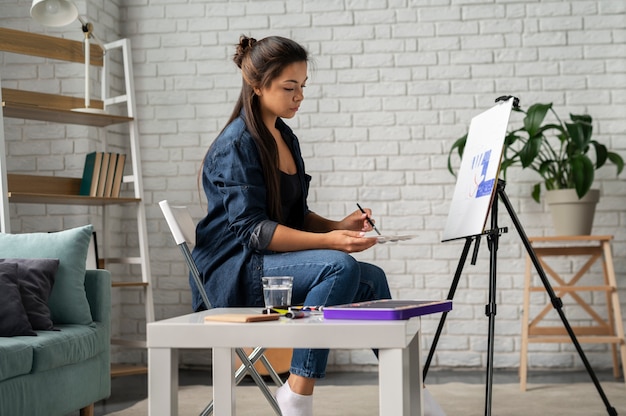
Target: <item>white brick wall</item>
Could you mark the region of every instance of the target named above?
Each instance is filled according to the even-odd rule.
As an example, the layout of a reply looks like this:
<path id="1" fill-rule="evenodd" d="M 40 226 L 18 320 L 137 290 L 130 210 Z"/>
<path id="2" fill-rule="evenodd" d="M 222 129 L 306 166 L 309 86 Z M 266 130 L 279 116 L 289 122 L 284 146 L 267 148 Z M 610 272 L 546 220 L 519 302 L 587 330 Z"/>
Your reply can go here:
<path id="1" fill-rule="evenodd" d="M 230 114 L 240 88 L 240 76 L 230 60 L 240 33 L 260 38 L 275 34 L 291 37 L 306 46 L 313 57 L 305 101 L 297 117 L 289 121 L 300 138 L 309 173 L 313 176 L 309 205 L 322 215 L 341 217 L 354 209 L 356 201 L 372 208 L 380 228 L 389 233 L 416 232 L 420 238 L 395 245 L 382 245 L 355 257 L 376 263 L 387 271 L 395 298 L 445 298 L 461 254 L 462 242 L 440 243 L 455 180 L 446 169 L 448 147 L 466 130 L 471 117 L 491 107 L 496 96 L 516 94 L 524 107 L 535 102 L 552 102 L 564 118 L 570 112 L 589 112 L 594 118 L 595 137 L 626 157 L 626 4 L 621 0 L 478 2 L 390 0 L 372 1 L 199 1 L 152 0 L 127 2 L 90 1 L 90 9 L 82 11 L 97 21 L 96 32 L 109 41 L 120 35 L 132 39 L 143 158 L 145 194 L 148 216 L 157 319 L 189 312 L 189 297 L 183 262 L 171 241 L 156 202 L 164 198 L 192 207 L 194 215 L 201 218 L 204 207 L 197 188 L 197 171 L 204 153 Z M 432 366 L 478 367 L 486 365 L 488 249 L 483 241 L 476 266 L 466 266 Z M 511 230 L 500 239 L 497 299 L 495 366 L 518 367 L 525 252 L 505 210 L 501 209 L 499 223 Z M 78 175 L 85 145 L 66 146 L 65 135 L 78 136 L 70 127 L 39 125 L 23 134 L 19 123 L 10 122 L 7 129 L 30 137 L 8 145 L 11 168 L 45 173 L 69 170 Z M 626 307 L 626 185 L 611 167 L 600 170 L 596 184 L 603 192 L 593 233 L 615 235 L 613 249 L 623 311 Z M 551 235 L 549 212 L 529 198 L 530 186 L 538 179 L 529 172 L 513 171 L 506 191 L 528 235 Z M 65 226 L 75 221 L 76 208 L 21 206 L 12 207 L 16 231 Z M 34 72 L 27 63 L 0 69 L 5 85 L 36 89 L 59 89 L 59 72 Z M 530 365 L 546 367 L 582 367 L 571 345 L 535 344 L 531 346 Z M 144 333 L 136 294 L 116 296 L 116 314 L 125 318 L 115 329 L 120 332 Z M 29 0 L 0 4 L 1 26 L 44 32 L 28 18 Z M 369 351 L 333 352 L 330 363 L 334 368 L 367 368 L 376 362 Z M 584 346 L 594 367 L 611 367 L 610 351 L 604 346 Z M 80 72 L 63 75 L 62 89 L 81 95 Z M 425 317 L 425 343 L 429 347 L 439 317 Z M 80 34 L 68 28 L 48 32 L 75 38 Z M 565 309 L 574 322 L 579 312 Z M 571 269 L 572 262 L 562 262 L 563 270 Z M 519 124 L 520 118 L 514 114 L 511 124 Z"/>

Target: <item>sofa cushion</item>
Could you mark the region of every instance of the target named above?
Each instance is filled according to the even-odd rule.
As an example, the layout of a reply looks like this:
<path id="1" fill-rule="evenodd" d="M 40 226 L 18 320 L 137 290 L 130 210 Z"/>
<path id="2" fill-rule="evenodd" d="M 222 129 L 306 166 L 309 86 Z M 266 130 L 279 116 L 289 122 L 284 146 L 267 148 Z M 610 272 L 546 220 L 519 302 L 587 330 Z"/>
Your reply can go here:
<path id="1" fill-rule="evenodd" d="M 33 350 L 28 341 L 34 339 L 30 337 L 26 339 L 18 337 L 12 338 L 4 338 L 0 340 L 0 381 L 21 375 L 30 373 L 33 362 Z"/>
<path id="2" fill-rule="evenodd" d="M 49 300 L 52 319 L 55 324 L 88 324 L 92 322 L 91 314 L 84 287 L 85 266 L 87 253 L 93 230 L 91 224 L 71 229 L 52 233 L 0 234 L 0 257 L 7 258 L 59 258 L 59 265 L 54 285 Z"/>
<path id="3" fill-rule="evenodd" d="M 33 360 L 32 371 L 37 372 L 85 361 L 96 356 L 100 353 L 106 350 L 109 341 L 106 337 L 106 331 L 101 330 L 102 324 L 94 322 L 89 325 L 58 325 L 58 331 L 39 331 L 37 338 L 30 338 L 29 341 L 33 349 Z"/>
<path id="4" fill-rule="evenodd" d="M 59 263 L 59 259 L 0 259 L 0 262 L 17 263 L 17 271 L 18 281 L 22 302 L 30 323 L 33 330 L 52 330 L 53 326 L 50 309 L 48 305 L 48 299 L 50 295 Z"/>
<path id="5" fill-rule="evenodd" d="M 17 270 L 18 267 L 16 263 L 0 263 L 0 336 L 5 337 L 24 335 L 33 336 L 37 334 L 33 331 L 24 307 L 22 301 L 19 288 Z"/>

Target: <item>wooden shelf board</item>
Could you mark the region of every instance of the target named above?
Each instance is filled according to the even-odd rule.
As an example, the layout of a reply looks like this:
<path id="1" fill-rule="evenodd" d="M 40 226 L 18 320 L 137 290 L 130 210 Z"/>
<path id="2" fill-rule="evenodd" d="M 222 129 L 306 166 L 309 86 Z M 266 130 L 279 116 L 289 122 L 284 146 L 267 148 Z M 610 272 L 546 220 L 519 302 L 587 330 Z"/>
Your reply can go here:
<path id="1" fill-rule="evenodd" d="M 599 291 L 610 292 L 615 291 L 613 287 L 604 285 L 606 286 L 553 286 L 552 289 L 556 292 L 578 292 Z M 528 289 L 532 292 L 544 292 L 546 291 L 545 287 L 531 287 Z"/>
<path id="2" fill-rule="evenodd" d="M 113 257 L 109 258 L 106 258 L 105 260 L 107 264 L 141 264 L 141 257 Z"/>
<path id="3" fill-rule="evenodd" d="M 93 197 L 74 195 L 40 194 L 13 192 L 8 193 L 9 202 L 14 203 L 56 204 L 69 205 L 105 205 L 137 203 L 141 201 L 140 199 L 132 198 L 115 198 Z"/>
<path id="4" fill-rule="evenodd" d="M 571 328 L 574 332 L 576 336 L 597 336 L 614 335 L 613 331 L 608 323 L 606 325 L 586 326 L 572 326 Z M 538 336 L 568 336 L 568 333 L 564 326 L 534 326 L 529 328 L 529 337 Z"/>
<path id="5" fill-rule="evenodd" d="M 534 242 L 549 242 L 584 241 L 602 241 L 604 240 L 609 241 L 613 239 L 613 235 L 585 235 L 581 236 L 546 236 L 528 237 L 529 241 Z"/>
<path id="6" fill-rule="evenodd" d="M 144 340 L 136 340 L 128 339 L 116 338 L 112 338 L 111 340 L 111 344 L 114 345 L 123 346 L 133 348 L 146 348 L 146 341 Z"/>
<path id="7" fill-rule="evenodd" d="M 84 64 L 84 43 L 79 41 L 39 34 L 5 28 L 0 28 L 0 50 L 3 51 L 40 57 Z M 100 45 L 94 42 L 90 47 L 90 65 L 102 67 L 104 53 Z"/>
<path id="8" fill-rule="evenodd" d="M 112 287 L 147 287 L 149 283 L 145 282 L 112 282 Z"/>
<path id="9" fill-rule="evenodd" d="M 617 336 L 577 336 L 577 340 L 581 343 L 590 343 L 613 344 L 622 344 L 624 341 Z M 558 336 L 531 336 L 527 339 L 529 343 L 571 343 L 571 337 Z"/>
<path id="10" fill-rule="evenodd" d="M 8 190 L 8 196 L 9 202 L 14 203 L 56 204 L 69 205 L 106 205 L 134 203 L 142 201 L 136 198 L 126 198 L 94 197 L 78 195 L 80 187 L 81 178 L 58 177 L 37 175 L 7 174 Z"/>
<path id="11" fill-rule="evenodd" d="M 129 122 L 133 120 L 132 118 L 104 113 L 91 113 L 76 111 L 69 109 L 64 109 L 30 105 L 3 100 L 3 113 L 4 117 L 15 118 L 73 124 L 101 127 Z M 75 108 L 83 107 L 81 104 Z"/>
<path id="12" fill-rule="evenodd" d="M 148 370 L 147 366 L 142 365 L 126 364 L 117 364 L 113 363 L 111 366 L 111 377 L 117 377 L 134 375 L 143 374 L 147 374 Z"/>

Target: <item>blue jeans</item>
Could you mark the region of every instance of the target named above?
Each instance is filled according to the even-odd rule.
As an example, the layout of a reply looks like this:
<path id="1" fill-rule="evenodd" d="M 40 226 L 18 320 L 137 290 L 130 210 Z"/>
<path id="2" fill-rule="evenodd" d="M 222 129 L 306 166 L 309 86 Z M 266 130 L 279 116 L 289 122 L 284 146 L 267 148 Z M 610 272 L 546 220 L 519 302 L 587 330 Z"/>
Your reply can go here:
<path id="1" fill-rule="evenodd" d="M 357 261 L 350 255 L 336 250 L 308 250 L 302 251 L 265 255 L 263 259 L 263 275 L 268 276 L 281 276 L 286 275 L 294 277 L 292 296 L 292 304 L 310 306 L 328 306 L 363 301 L 382 299 L 390 299 L 391 295 L 385 273 L 382 269 L 374 265 Z M 323 378 L 325 374 L 329 351 L 328 349 L 294 349 L 290 371 L 293 374 L 310 378 Z"/>

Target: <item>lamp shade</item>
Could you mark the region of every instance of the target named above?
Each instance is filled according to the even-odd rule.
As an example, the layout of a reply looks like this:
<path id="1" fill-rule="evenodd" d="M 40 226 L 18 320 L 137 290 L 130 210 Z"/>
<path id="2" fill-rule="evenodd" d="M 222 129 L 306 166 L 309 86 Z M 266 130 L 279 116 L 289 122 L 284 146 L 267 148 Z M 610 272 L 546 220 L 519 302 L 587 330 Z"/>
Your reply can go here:
<path id="1" fill-rule="evenodd" d="M 71 23 L 77 18 L 78 14 L 77 8 L 73 2 L 69 0 L 33 0 L 30 12 L 31 16 L 42 25 L 55 27 L 67 25 Z"/>

